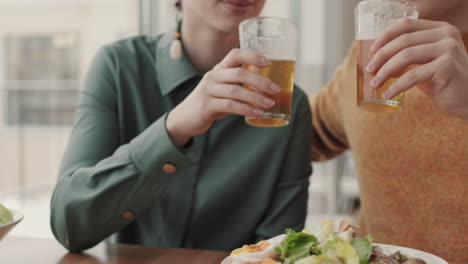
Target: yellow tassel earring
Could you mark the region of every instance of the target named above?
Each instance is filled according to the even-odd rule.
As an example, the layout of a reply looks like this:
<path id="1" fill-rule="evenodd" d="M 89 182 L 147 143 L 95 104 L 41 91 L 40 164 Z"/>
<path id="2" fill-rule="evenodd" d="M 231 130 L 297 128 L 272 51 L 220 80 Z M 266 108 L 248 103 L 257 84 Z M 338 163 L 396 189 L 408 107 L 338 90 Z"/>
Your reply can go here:
<path id="1" fill-rule="evenodd" d="M 180 0 L 175 3 L 176 7 L 178 10 L 178 12 L 176 16 L 176 31 L 174 34 L 174 39 L 171 44 L 170 49 L 170 57 L 174 60 L 178 60 L 181 58 L 182 54 L 181 32 L 181 28 L 182 16 L 180 11 L 181 7 L 181 3 Z"/>

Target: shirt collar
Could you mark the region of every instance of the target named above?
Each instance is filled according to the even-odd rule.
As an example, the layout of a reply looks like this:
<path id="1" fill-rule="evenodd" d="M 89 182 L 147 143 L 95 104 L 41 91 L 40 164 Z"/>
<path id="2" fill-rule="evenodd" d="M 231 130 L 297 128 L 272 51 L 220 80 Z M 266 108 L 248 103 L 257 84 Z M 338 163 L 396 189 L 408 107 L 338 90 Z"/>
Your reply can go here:
<path id="1" fill-rule="evenodd" d="M 176 88 L 193 77 L 200 76 L 200 74 L 193 66 L 182 50 L 182 56 L 178 59 L 172 59 L 170 55 L 170 47 L 174 39 L 173 34 L 169 33 L 165 33 L 159 40 L 156 45 L 156 71 L 159 82 L 160 88 L 163 95 L 166 95 L 173 91 Z"/>

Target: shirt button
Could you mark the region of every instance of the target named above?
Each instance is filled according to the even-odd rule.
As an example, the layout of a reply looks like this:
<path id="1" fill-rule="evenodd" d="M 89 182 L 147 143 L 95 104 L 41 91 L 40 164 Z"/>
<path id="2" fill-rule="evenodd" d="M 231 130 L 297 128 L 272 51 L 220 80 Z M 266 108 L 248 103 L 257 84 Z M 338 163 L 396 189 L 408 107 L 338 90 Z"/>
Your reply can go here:
<path id="1" fill-rule="evenodd" d="M 126 220 L 133 220 L 134 218 L 134 213 L 131 211 L 127 211 L 122 214 L 122 218 Z"/>
<path id="2" fill-rule="evenodd" d="M 175 173 L 176 169 L 176 166 L 175 165 L 170 163 L 165 163 L 167 164 L 164 164 L 162 168 L 165 173 L 170 174 L 171 174 Z"/>

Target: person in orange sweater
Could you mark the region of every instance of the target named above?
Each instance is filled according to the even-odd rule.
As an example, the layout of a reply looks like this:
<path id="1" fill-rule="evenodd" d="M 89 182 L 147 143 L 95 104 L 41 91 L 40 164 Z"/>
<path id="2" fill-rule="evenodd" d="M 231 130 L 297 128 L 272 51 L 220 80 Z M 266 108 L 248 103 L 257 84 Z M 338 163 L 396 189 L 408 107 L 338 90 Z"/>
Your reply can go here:
<path id="1" fill-rule="evenodd" d="M 357 105 L 357 77 L 358 48 L 355 43 L 342 65 L 338 68 L 332 81 L 317 94 L 310 98 L 314 125 L 312 154 L 315 161 L 327 160 L 337 156 L 348 149 L 352 150 L 360 188 L 361 207 L 359 222 L 362 231 L 373 235 L 375 242 L 400 245 L 419 249 L 441 256 L 452 264 L 468 264 L 468 44 L 468 0 L 412 0 L 420 12 L 421 20 L 403 20 L 391 26 L 377 38 L 372 48 L 374 56 L 365 69 L 375 75 L 375 87 L 379 86 L 393 75 L 414 64 L 421 65 L 402 75 L 387 92 L 386 98 L 391 98 L 401 92 L 407 90 L 404 111 L 390 114 L 380 114 L 363 111 Z"/>

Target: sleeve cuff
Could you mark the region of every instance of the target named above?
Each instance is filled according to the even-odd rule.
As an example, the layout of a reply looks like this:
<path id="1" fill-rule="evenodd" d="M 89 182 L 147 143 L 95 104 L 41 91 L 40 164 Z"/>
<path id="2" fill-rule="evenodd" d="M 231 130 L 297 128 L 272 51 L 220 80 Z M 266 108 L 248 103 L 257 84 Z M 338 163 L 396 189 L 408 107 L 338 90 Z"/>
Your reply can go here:
<path id="1" fill-rule="evenodd" d="M 130 143 L 131 152 L 132 158 L 140 172 L 148 172 L 158 170 L 162 170 L 165 165 L 170 164 L 180 167 L 188 164 L 191 161 L 185 156 L 186 149 L 180 150 L 174 145 L 167 132 L 166 125 L 166 119 L 168 114 L 166 113 L 139 135 L 133 139 Z"/>

